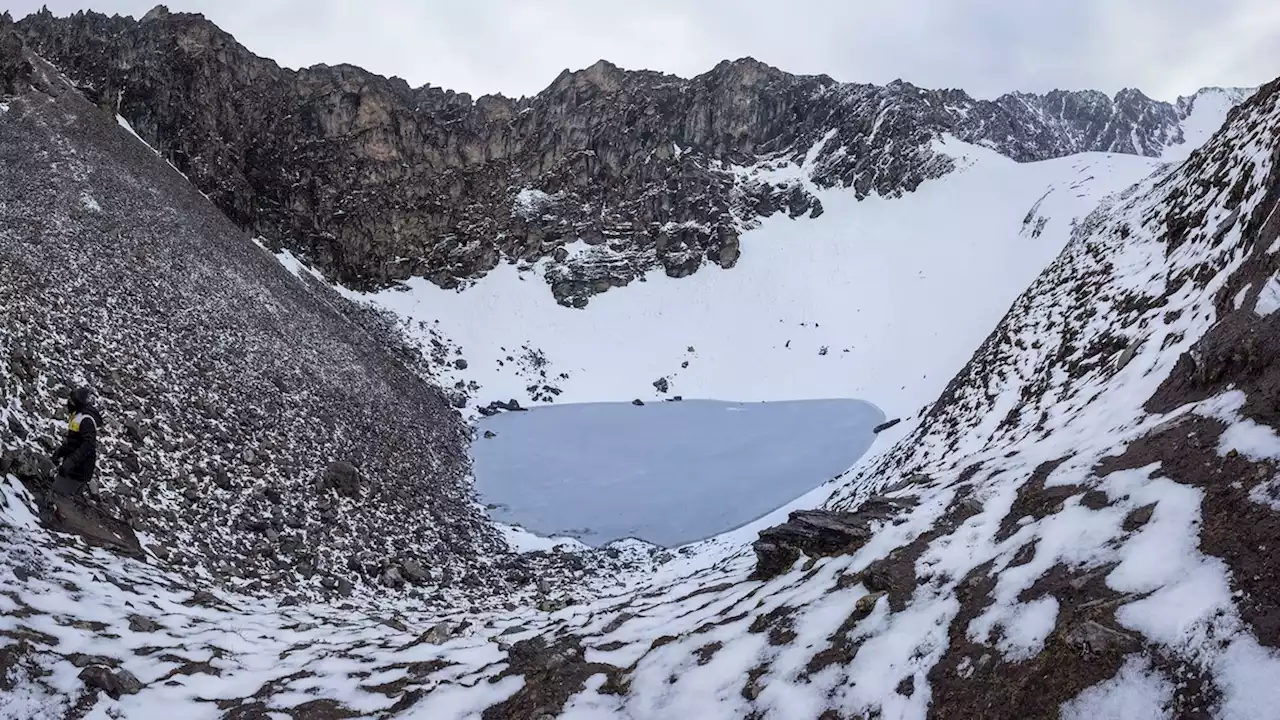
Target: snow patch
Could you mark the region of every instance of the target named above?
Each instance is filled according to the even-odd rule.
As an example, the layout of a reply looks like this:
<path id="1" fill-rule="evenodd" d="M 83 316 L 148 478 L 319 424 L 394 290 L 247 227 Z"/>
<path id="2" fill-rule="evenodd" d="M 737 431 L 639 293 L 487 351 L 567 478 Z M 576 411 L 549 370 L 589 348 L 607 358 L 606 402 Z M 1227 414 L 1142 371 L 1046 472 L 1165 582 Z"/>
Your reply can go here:
<path id="1" fill-rule="evenodd" d="M 1238 310 L 1242 308 L 1248 293 L 1252 286 L 1251 282 L 1245 285 L 1233 298 L 1233 305 L 1234 309 Z"/>
<path id="2" fill-rule="evenodd" d="M 128 121 L 122 116 L 117 113 L 116 118 L 118 125 L 128 132 L 155 154 L 159 156 L 159 152 L 145 140 L 141 138 Z"/>
<path id="3" fill-rule="evenodd" d="M 1261 289 L 1255 304 L 1254 311 L 1257 314 L 1264 317 L 1269 315 L 1280 309 L 1280 275 L 1273 275 Z"/>
<path id="4" fill-rule="evenodd" d="M 1074 222 L 1089 213 L 1100 198 L 1148 175 L 1158 164 L 1154 159 L 1120 155 L 1090 154 L 1020 165 L 983 148 L 948 140 L 941 148 L 974 160 L 967 170 L 928 182 L 902 199 L 858 198 L 849 189 L 813 190 L 826 208 L 822 217 L 798 220 L 775 214 L 741 236 L 742 256 L 731 271 L 708 267 L 689 278 L 673 279 L 656 269 L 641 281 L 594 296 L 585 310 L 560 307 L 539 277 L 504 262 L 463 291 L 443 290 L 422 278 L 410 278 L 395 290 L 348 296 L 369 301 L 408 320 L 413 328 L 423 321 L 461 348 L 468 369 L 441 368 L 441 384 L 477 382 L 472 407 L 510 398 L 528 399 L 530 384 L 555 386 L 557 403 L 603 402 L 658 397 L 651 385 L 656 378 L 669 377 L 671 394 L 745 401 L 845 397 L 869 399 L 902 424 L 883 437 L 891 441 L 908 432 L 922 407 L 933 401 L 1018 295 L 1068 241 Z M 1027 238 L 1021 229 L 1026 210 L 1057 186 L 1076 188 L 1047 195 L 1039 212 L 1050 219 L 1039 237 Z M 526 345 L 546 352 L 545 377 L 525 372 L 507 358 Z M 766 162 L 742 172 L 765 179 L 800 182 L 799 166 Z M 536 207 L 546 195 L 530 188 L 516 206 Z M 571 257 L 599 250 L 576 242 L 568 247 Z M 817 162 L 821 141 L 806 154 L 806 162 Z"/>
<path id="5" fill-rule="evenodd" d="M 1127 660 L 1115 677 L 1088 688 L 1075 698 L 1061 706 L 1061 716 L 1063 720 L 1163 720 L 1172 716 L 1169 707 L 1172 700 L 1174 688 L 1170 681 L 1152 667 L 1150 660 L 1144 657 L 1132 657 Z"/>

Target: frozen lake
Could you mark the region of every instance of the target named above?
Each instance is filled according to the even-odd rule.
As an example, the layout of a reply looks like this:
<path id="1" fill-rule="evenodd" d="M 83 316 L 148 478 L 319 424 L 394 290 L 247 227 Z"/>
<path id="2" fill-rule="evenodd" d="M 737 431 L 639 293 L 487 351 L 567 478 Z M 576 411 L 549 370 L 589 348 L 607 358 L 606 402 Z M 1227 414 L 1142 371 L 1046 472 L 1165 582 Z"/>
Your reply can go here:
<path id="1" fill-rule="evenodd" d="M 884 414 L 871 403 L 844 399 L 742 403 L 699 400 L 649 403 L 641 407 L 626 402 L 554 405 L 480 419 L 478 432 L 492 431 L 497 437 L 476 439 L 472 447 L 477 492 L 482 502 L 497 505 L 490 513 L 495 521 L 520 526 L 540 535 L 573 537 L 594 546 L 630 536 L 672 548 L 739 527 L 799 497 L 850 467 L 872 445 L 874 426 L 884 421 Z"/>

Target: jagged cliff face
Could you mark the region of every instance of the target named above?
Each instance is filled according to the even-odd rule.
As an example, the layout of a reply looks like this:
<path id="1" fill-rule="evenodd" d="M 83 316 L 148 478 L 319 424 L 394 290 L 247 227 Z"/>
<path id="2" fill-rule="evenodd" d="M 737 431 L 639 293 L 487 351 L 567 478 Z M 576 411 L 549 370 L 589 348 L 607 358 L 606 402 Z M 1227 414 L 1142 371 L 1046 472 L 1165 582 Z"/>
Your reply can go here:
<path id="1" fill-rule="evenodd" d="M 766 182 L 741 168 L 788 162 L 805 165 L 816 187 L 848 186 L 860 196 L 897 196 L 953 169 L 951 160 L 932 151 L 932 142 L 945 132 L 1025 162 L 1092 150 L 1155 155 L 1182 141 L 1181 121 L 1190 105 L 1156 102 L 1131 89 L 1111 98 L 1096 92 L 1019 93 L 981 102 L 958 90 L 924 90 L 899 81 L 886 86 L 841 84 L 825 76 L 794 76 L 749 59 L 723 63 L 692 80 L 651 72 L 627 72 L 603 61 L 583 71 L 563 74 L 533 98 L 471 97 L 431 87 L 417 88 L 349 66 L 318 66 L 294 72 L 254 55 L 203 17 L 156 9 L 139 20 L 85 13 L 62 19 L 41 12 L 15 24 L 21 39 L 68 75 L 99 105 L 119 113 L 240 225 L 300 254 L 341 282 L 366 287 L 420 274 L 447 288 L 483 274 L 503 260 L 526 263 L 548 258 L 546 278 L 561 303 L 583 305 L 590 294 L 627 283 L 657 266 L 678 278 L 710 263 L 731 268 L 739 257 L 738 235 L 762 218 L 782 211 L 794 218 L 822 213 L 821 203 L 798 181 Z M 570 251 L 578 241 L 595 248 L 588 253 Z"/>

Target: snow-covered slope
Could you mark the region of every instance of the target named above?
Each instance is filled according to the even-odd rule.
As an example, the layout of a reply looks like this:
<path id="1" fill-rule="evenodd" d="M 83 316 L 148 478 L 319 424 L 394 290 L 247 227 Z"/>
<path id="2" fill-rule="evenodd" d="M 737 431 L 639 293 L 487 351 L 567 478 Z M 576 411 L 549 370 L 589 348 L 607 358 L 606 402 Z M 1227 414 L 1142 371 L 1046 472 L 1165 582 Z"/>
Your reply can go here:
<path id="1" fill-rule="evenodd" d="M 1230 110 L 1238 105 L 1255 92 L 1258 88 L 1205 88 L 1192 95 L 1178 98 L 1176 106 L 1181 117 L 1182 143 L 1167 146 L 1160 158 L 1171 161 L 1183 161 L 1207 141 L 1223 124 Z"/>
<path id="2" fill-rule="evenodd" d="M 857 200 L 851 191 L 810 189 L 819 196 L 826 211 L 817 219 L 770 218 L 743 235 L 743 255 L 732 271 L 711 270 L 675 280 L 655 270 L 642 282 L 596 297 L 586 309 L 557 306 L 537 267 L 524 272 L 506 263 L 462 291 L 443 290 L 416 278 L 403 288 L 360 296 L 402 316 L 428 349 L 433 337 L 457 348 L 466 369 L 445 364 L 441 384 L 477 383 L 470 399 L 479 406 L 497 400 L 583 402 L 662 397 L 652 383 L 665 377 L 671 394 L 703 398 L 755 400 L 849 397 L 870 400 L 892 417 L 913 416 L 942 389 L 1016 297 L 1064 246 L 1074 225 L 1104 197 L 1142 179 L 1158 166 L 1158 161 L 1133 155 L 1091 154 L 1021 165 L 986 149 L 948 139 L 938 148 L 957 159 L 960 169 L 901 198 Z M 783 165 L 754 171 L 771 182 L 805 180 L 811 168 Z"/>

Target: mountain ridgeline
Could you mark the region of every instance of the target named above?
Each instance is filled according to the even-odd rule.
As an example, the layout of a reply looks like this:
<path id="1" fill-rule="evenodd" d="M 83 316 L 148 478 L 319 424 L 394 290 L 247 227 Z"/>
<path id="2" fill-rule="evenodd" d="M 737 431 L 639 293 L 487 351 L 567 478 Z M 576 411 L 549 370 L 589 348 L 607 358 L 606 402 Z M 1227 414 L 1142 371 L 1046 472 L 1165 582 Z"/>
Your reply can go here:
<path id="1" fill-rule="evenodd" d="M 1196 95 L 1171 104 L 1125 89 L 1112 98 L 1096 91 L 1007 94 L 993 101 L 977 100 L 960 90 L 926 90 L 901 81 L 880 86 L 789 74 L 749 58 L 721 64 L 692 80 L 650 71 L 625 71 L 603 60 L 580 72 L 564 72 L 539 94 L 527 98 L 480 97 L 378 76 L 347 64 L 290 70 L 255 55 L 200 15 L 171 13 L 161 5 L 139 19 L 84 12 L 60 19 L 45 10 L 1 29 L 5 57 L 14 57 L 23 44 L 57 66 L 96 104 L 121 116 L 238 225 L 298 254 L 332 278 L 354 287 L 379 287 L 416 274 L 447 288 L 483 275 L 499 263 L 548 260 L 544 276 L 561 304 L 583 306 L 591 295 L 629 282 L 658 267 L 679 278 L 710 262 L 732 268 L 739 256 L 739 234 L 773 213 L 816 216 L 824 210 L 806 182 L 749 180 L 739 169 L 765 163 L 803 163 L 815 188 L 849 187 L 860 197 L 901 195 L 954 169 L 954 160 L 932 148 L 944 133 L 1026 163 L 1092 150 L 1155 156 L 1184 141 L 1181 124 L 1195 106 Z M 590 254 L 569 251 L 579 241 L 595 248 Z"/>

